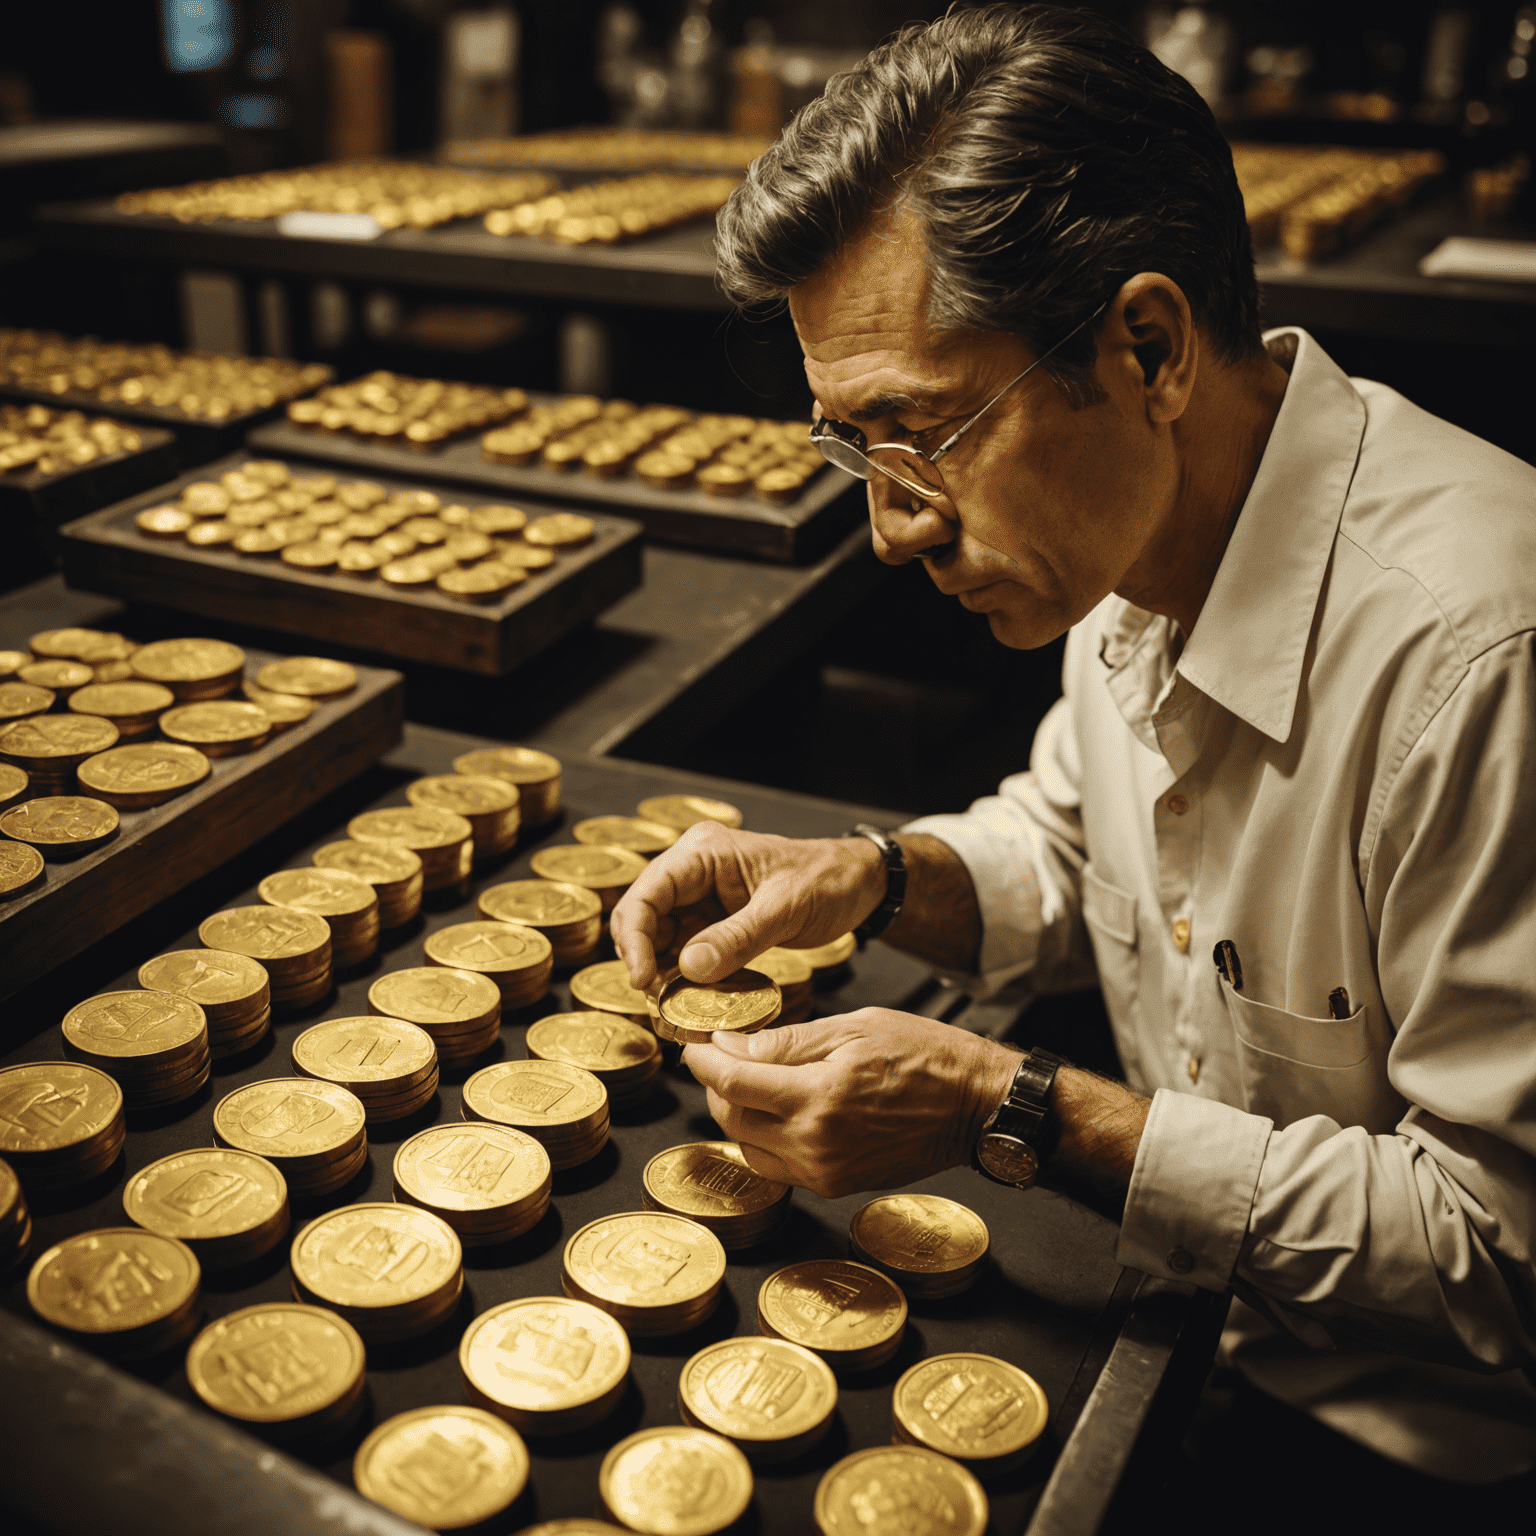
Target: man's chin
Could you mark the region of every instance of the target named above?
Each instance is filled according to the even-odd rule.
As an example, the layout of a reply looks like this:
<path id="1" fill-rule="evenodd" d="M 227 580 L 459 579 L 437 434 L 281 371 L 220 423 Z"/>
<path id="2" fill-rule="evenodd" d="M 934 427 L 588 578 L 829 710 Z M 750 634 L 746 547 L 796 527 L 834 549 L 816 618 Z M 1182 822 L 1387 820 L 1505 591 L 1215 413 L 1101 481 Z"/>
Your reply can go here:
<path id="1" fill-rule="evenodd" d="M 1020 611 L 1005 608 L 991 609 L 986 614 L 993 638 L 1010 649 L 1031 650 L 1047 645 L 1064 633 L 1070 626 L 1070 621 L 1032 606 Z"/>

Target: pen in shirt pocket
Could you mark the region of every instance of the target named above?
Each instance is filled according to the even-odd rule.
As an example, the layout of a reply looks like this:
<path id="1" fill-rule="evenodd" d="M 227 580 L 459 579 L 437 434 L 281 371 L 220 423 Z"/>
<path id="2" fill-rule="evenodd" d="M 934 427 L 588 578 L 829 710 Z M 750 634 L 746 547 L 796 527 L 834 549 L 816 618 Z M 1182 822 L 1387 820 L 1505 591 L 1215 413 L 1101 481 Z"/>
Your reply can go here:
<path id="1" fill-rule="evenodd" d="M 1352 1013 L 1348 991 L 1340 985 L 1331 991 L 1328 998 L 1329 1015 L 1333 1020 L 1343 1021 L 1349 1019 Z"/>

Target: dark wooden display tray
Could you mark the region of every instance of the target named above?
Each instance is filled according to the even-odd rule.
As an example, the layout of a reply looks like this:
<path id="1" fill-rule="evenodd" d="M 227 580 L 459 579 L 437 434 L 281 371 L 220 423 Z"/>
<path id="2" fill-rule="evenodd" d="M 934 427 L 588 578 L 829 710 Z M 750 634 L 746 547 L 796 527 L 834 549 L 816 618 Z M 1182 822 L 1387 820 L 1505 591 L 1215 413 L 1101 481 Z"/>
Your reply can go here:
<path id="1" fill-rule="evenodd" d="M 399 742 L 403 732 L 403 680 L 398 672 L 360 666 L 357 689 L 337 700 L 318 702 L 310 719 L 275 736 L 258 751 L 213 759 L 208 779 L 157 807 L 121 812 L 118 834 L 102 847 L 70 862 L 47 862 L 42 883 L 0 903 L 0 999 L 6 998 L 257 842 L 292 817 L 361 772 Z M 247 677 L 277 656 L 247 649 Z"/>
<path id="2" fill-rule="evenodd" d="M 160 501 L 175 500 L 186 484 L 234 469 L 248 456 L 241 453 L 186 474 L 171 483 L 69 524 L 61 530 L 62 562 L 67 582 L 73 587 L 199 614 L 209 618 L 301 635 L 313 640 L 493 676 L 519 665 L 641 584 L 641 529 L 639 523 L 597 513 L 594 541 L 559 558 L 493 604 L 464 603 L 433 590 L 419 593 L 393 589 L 375 577 L 362 579 L 300 571 L 272 557 L 254 557 L 142 537 L 134 526 L 135 513 Z M 431 488 L 449 501 L 460 499 L 422 464 L 415 474 L 368 473 L 388 490 Z M 523 508 L 533 517 L 555 509 L 526 501 Z M 485 493 L 463 498 L 473 505 L 493 500 Z"/>
<path id="3" fill-rule="evenodd" d="M 299 428 L 282 418 L 252 431 L 248 445 L 266 455 L 303 457 L 374 473 L 413 474 L 425 469 L 437 478 L 490 489 L 519 497 L 534 496 L 623 513 L 643 521 L 648 537 L 672 544 L 792 563 L 814 558 L 832 546 L 865 513 L 857 479 L 830 465 L 816 473 L 794 503 L 782 506 L 757 499 L 750 491 L 736 498 L 712 496 L 696 490 L 655 490 L 633 475 L 607 480 L 585 474 L 499 464 L 484 459 L 479 431 L 430 451 L 363 442 L 350 434 Z M 554 404 L 557 396 L 530 394 L 534 403 Z"/>
<path id="4" fill-rule="evenodd" d="M 0 514 L 15 527 L 28 523 L 39 527 L 44 543 L 52 547 L 54 529 L 64 520 L 85 514 L 162 482 L 177 471 L 177 441 L 169 431 L 148 427 L 140 428 L 141 448 L 136 452 L 111 455 L 49 476 L 32 469 L 0 474 Z"/>

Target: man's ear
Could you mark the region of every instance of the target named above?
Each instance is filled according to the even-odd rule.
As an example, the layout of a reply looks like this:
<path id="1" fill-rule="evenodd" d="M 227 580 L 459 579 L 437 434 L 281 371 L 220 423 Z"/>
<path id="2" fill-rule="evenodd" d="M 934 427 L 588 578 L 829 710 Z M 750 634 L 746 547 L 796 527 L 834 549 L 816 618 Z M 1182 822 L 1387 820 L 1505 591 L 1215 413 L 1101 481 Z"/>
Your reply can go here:
<path id="1" fill-rule="evenodd" d="M 1141 273 L 1127 281 L 1111 301 L 1099 337 L 1100 358 L 1107 362 L 1117 395 L 1140 394 L 1149 420 L 1160 425 L 1178 419 L 1187 407 L 1198 370 L 1200 341 L 1183 289 L 1161 273 Z"/>

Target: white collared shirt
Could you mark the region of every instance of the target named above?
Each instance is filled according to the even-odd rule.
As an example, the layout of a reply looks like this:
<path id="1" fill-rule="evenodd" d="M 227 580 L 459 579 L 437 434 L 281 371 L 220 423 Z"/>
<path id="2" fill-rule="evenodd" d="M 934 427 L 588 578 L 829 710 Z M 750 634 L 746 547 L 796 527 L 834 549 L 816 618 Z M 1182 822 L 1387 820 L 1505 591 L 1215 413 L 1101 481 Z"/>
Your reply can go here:
<path id="1" fill-rule="evenodd" d="M 981 985 L 1060 990 L 1099 979 L 1130 1085 L 1153 1096 L 1118 1242 L 1120 1263 L 1238 1295 L 1224 1347 L 1258 1385 L 1385 1454 L 1441 1476 L 1486 1483 L 1536 1465 L 1536 1393 L 1522 1371 L 1536 1360 L 1536 469 L 1423 412 L 1384 385 L 1348 379 L 1304 331 L 1273 331 L 1265 340 L 1292 375 L 1263 459 L 1192 635 L 1112 595 L 1069 634 L 1060 700 L 1038 729 L 1030 766 L 966 812 L 912 822 L 950 844 L 970 869 L 982 913 Z M 1220 940 L 1238 951 L 1240 991 L 1212 963 Z M 1330 992 L 1346 990 L 1347 1018 L 1330 1017 Z"/>

